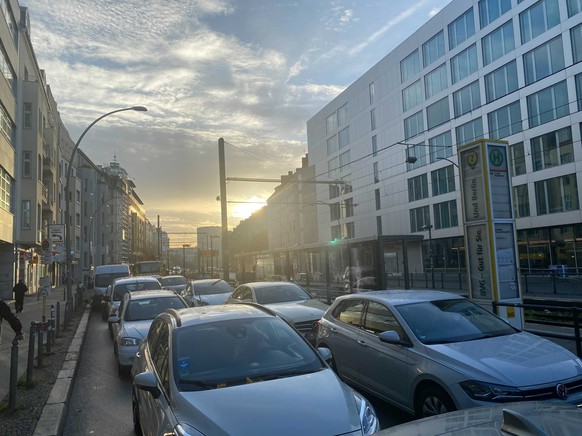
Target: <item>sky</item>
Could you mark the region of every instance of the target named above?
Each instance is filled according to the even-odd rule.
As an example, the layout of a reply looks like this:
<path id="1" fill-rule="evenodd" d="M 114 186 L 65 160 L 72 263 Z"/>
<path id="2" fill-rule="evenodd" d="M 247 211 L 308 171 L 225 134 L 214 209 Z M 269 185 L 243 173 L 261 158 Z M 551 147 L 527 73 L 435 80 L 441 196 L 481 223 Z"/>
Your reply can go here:
<path id="1" fill-rule="evenodd" d="M 219 137 L 225 140 L 226 177 L 277 178 L 301 166 L 301 159 L 307 152 L 306 122 L 315 114 L 447 4 L 450 0 L 51 0 L 20 0 L 20 5 L 29 8 L 31 38 L 39 66 L 44 71 L 64 124 L 75 142 L 87 126 L 102 114 L 121 108 L 139 105 L 147 107 L 149 112 L 128 111 L 106 117 L 89 130 L 79 147 L 95 164 L 106 166 L 115 159 L 128 172 L 144 205 L 148 219 L 168 233 L 173 248 L 196 243 L 196 227 L 221 225 L 218 150 Z M 249 216 L 273 193 L 276 183 L 228 182 L 227 187 L 229 230 Z"/>

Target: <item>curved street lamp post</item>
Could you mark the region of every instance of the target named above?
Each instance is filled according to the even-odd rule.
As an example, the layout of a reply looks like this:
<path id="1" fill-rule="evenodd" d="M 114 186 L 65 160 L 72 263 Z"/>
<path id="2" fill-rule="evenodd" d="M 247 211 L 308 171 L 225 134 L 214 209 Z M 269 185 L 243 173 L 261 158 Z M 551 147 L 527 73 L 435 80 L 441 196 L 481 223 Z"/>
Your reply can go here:
<path id="1" fill-rule="evenodd" d="M 71 201 L 70 194 L 70 180 L 74 158 L 78 148 L 82 140 L 91 127 L 104 118 L 113 114 L 124 111 L 147 111 L 147 108 L 142 106 L 133 106 L 108 112 L 95 119 L 83 132 L 73 148 L 68 164 L 65 185 L 65 204 L 66 208 L 65 225 L 66 274 L 66 297 L 68 301 L 72 299 L 72 263 L 71 240 L 71 227 L 70 205 Z"/>

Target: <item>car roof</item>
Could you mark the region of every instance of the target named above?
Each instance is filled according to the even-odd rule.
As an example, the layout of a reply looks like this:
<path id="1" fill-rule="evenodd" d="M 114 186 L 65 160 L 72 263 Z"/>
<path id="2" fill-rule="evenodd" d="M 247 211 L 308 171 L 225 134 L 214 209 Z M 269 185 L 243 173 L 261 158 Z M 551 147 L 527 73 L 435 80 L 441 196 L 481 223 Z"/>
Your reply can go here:
<path id="1" fill-rule="evenodd" d="M 211 283 L 225 281 L 222 279 L 198 279 L 196 280 L 191 280 L 191 283 L 196 284 Z"/>
<path id="2" fill-rule="evenodd" d="M 127 293 L 125 298 L 128 298 L 132 300 L 159 298 L 177 296 L 175 292 L 171 290 L 142 290 L 138 291 L 132 291 Z"/>
<path id="3" fill-rule="evenodd" d="M 177 326 L 181 327 L 202 324 L 209 322 L 217 322 L 236 319 L 250 319 L 260 317 L 277 317 L 276 313 L 265 307 L 252 303 L 239 303 L 241 304 L 221 305 L 213 305 L 197 307 L 192 307 L 175 310 L 167 310 L 164 315 L 176 317 Z"/>
<path id="4" fill-rule="evenodd" d="M 422 302 L 455 299 L 464 299 L 465 297 L 461 295 L 453 293 L 433 290 L 424 290 L 426 289 L 412 290 L 395 289 L 393 290 L 389 290 L 367 291 L 346 295 L 339 297 L 335 300 L 360 298 L 362 297 L 380 302 L 388 302 L 394 306 L 398 305 Z"/>
<path id="5" fill-rule="evenodd" d="M 283 285 L 291 285 L 300 286 L 293 282 L 281 281 L 272 281 L 270 282 L 251 282 L 242 284 L 241 286 L 245 286 L 243 285 L 250 286 L 256 288 L 266 287 L 271 286 L 278 285 L 276 286 Z"/>
<path id="6" fill-rule="evenodd" d="M 152 282 L 156 282 L 159 283 L 159 280 L 157 278 L 150 276 L 134 276 L 130 277 L 126 277 L 120 278 L 114 280 L 113 284 L 126 283 Z"/>
<path id="7" fill-rule="evenodd" d="M 163 279 L 174 278 L 184 278 L 184 279 L 186 278 L 182 275 L 168 275 L 160 277 Z"/>

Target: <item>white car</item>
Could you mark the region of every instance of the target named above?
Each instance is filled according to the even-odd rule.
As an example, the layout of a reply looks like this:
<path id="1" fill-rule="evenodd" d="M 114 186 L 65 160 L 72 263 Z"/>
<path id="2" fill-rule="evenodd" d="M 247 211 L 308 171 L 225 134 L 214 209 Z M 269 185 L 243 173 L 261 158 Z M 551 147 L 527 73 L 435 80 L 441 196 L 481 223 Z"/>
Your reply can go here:
<path id="1" fill-rule="evenodd" d="M 545 400 L 559 404 L 578 404 L 582 402 L 582 361 L 569 351 L 557 344 L 538 336 L 517 329 L 477 304 L 459 295 L 436 291 L 393 290 L 389 291 L 372 291 L 342 296 L 336 299 L 322 318 L 318 332 L 317 347 L 328 347 L 332 352 L 332 365 L 342 379 L 355 387 L 369 392 L 418 417 L 425 417 L 460 409 L 519 401 Z"/>
<path id="2" fill-rule="evenodd" d="M 114 351 L 118 360 L 118 371 L 121 375 L 132 366 L 139 344 L 146 336 L 154 317 L 168 309 L 179 309 L 188 307 L 187 303 L 172 290 L 159 290 L 157 291 L 141 291 L 126 293 L 119 309 L 119 317 L 113 317 L 112 327 L 114 339 Z"/>

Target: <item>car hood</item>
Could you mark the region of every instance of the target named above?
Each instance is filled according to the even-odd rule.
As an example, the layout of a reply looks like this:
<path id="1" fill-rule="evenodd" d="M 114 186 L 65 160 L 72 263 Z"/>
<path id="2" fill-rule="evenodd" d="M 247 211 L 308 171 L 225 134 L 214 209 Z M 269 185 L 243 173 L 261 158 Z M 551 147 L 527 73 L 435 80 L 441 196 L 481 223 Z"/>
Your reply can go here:
<path id="1" fill-rule="evenodd" d="M 125 322 L 121 331 L 121 337 L 131 337 L 141 339 L 145 338 L 154 319 L 150 320 L 145 320 L 139 321 Z"/>
<path id="2" fill-rule="evenodd" d="M 320 319 L 328 308 L 329 306 L 316 299 L 309 299 L 311 300 L 294 301 L 290 302 L 269 304 L 265 305 L 289 320 L 293 320 L 295 322 L 303 320 L 307 320 Z"/>
<path id="3" fill-rule="evenodd" d="M 329 368 L 316 373 L 205 391 L 183 392 L 175 410 L 178 420 L 187 424 L 204 434 L 220 435 L 245 434 L 297 435 L 301 434 L 328 435 L 337 435 L 357 431 L 361 427 L 352 390 L 344 385 Z"/>
<path id="4" fill-rule="evenodd" d="M 448 344 L 427 346 L 427 352 L 430 357 L 460 372 L 471 379 L 519 387 L 533 386 L 556 382 L 582 376 L 582 361 L 566 349 L 548 340 L 526 332 L 521 332 L 512 335 Z"/>
<path id="5" fill-rule="evenodd" d="M 219 305 L 224 303 L 226 299 L 230 296 L 232 292 L 228 292 L 226 293 L 222 293 L 206 295 L 196 295 L 196 299 L 200 300 L 203 303 L 207 305 Z"/>

